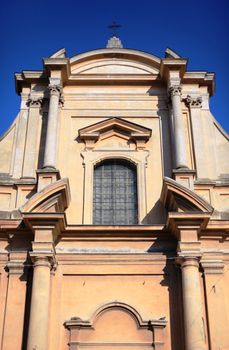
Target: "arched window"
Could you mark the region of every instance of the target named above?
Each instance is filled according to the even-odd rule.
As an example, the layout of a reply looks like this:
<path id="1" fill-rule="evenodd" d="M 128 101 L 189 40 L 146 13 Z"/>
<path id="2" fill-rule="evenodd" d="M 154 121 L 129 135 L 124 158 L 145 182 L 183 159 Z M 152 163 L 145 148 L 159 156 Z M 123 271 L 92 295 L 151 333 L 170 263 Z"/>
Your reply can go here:
<path id="1" fill-rule="evenodd" d="M 93 202 L 93 224 L 98 225 L 129 225 L 138 223 L 137 187 L 137 181 L 136 166 L 129 162 L 118 159 L 114 159 L 110 160 L 106 160 L 95 166 L 94 171 Z"/>

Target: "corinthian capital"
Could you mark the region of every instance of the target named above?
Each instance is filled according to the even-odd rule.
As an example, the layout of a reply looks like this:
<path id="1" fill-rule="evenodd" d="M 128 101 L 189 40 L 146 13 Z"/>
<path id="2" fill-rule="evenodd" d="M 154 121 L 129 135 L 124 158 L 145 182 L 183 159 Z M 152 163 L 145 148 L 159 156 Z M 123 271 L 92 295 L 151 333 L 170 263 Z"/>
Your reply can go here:
<path id="1" fill-rule="evenodd" d="M 43 100 L 43 98 L 42 97 L 38 97 L 32 96 L 30 95 L 28 99 L 27 104 L 30 107 L 35 107 L 40 108 L 42 104 Z"/>
<path id="2" fill-rule="evenodd" d="M 50 95 L 55 94 L 57 94 L 59 97 L 60 93 L 61 95 L 62 89 L 61 85 L 49 85 L 49 89 Z"/>
<path id="3" fill-rule="evenodd" d="M 170 86 L 168 91 L 170 96 L 172 97 L 173 96 L 180 96 L 181 94 L 181 90 L 182 90 L 180 85 L 172 85 L 174 86 Z"/>
<path id="4" fill-rule="evenodd" d="M 197 97 L 191 97 L 189 94 L 186 99 L 186 101 L 187 105 L 191 108 L 201 108 L 202 104 L 202 98 L 201 96 Z"/>
<path id="5" fill-rule="evenodd" d="M 64 98 L 62 93 L 61 92 L 59 99 L 59 107 L 62 107 L 64 104 Z"/>

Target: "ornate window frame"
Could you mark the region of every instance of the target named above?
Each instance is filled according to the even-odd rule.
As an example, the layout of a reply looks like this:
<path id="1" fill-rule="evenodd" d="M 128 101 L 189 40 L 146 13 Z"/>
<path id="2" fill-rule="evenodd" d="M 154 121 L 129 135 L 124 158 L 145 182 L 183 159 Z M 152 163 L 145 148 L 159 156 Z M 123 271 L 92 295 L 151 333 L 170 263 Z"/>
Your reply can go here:
<path id="1" fill-rule="evenodd" d="M 84 187 L 83 191 L 84 195 L 83 220 L 83 224 L 92 224 L 93 220 L 93 189 L 94 167 L 101 162 L 108 159 L 121 159 L 135 164 L 137 172 L 137 183 L 138 205 L 138 223 L 140 224 L 147 214 L 146 195 L 146 173 L 147 161 L 149 154 L 149 150 L 146 149 L 145 145 L 151 135 L 151 130 L 125 120 L 118 118 L 111 118 L 79 130 L 79 139 L 85 142 L 85 149 L 80 153 L 83 160 L 84 172 Z M 127 143 L 134 143 L 135 145 L 134 149 L 117 147 L 107 149 L 95 147 L 98 141 L 103 138 L 103 134 L 106 134 L 106 138 L 115 135 L 119 135 L 127 141 Z"/>

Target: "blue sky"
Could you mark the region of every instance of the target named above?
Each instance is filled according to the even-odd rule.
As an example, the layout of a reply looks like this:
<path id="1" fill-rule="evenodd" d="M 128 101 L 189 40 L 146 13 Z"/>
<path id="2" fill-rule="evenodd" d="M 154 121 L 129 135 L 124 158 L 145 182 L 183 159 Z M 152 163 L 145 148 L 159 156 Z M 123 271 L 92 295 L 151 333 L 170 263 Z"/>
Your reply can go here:
<path id="1" fill-rule="evenodd" d="M 98 48 L 104 48 L 111 32 L 106 27 L 114 20 L 122 24 L 119 34 L 125 48 L 139 49 L 163 57 L 166 47 L 170 47 L 184 57 L 189 57 L 188 70 L 205 70 L 216 73 L 216 90 L 211 102 L 212 113 L 224 128 L 229 132 L 229 90 L 227 85 L 229 76 L 226 65 L 229 54 L 229 1 L 225 0 L 194 0 L 190 1 L 178 0 L 143 0 L 139 1 L 131 0 L 98 0 L 70 1 L 50 0 L 31 1 L 26 0 L 16 1 L 2 0 L 0 17 L 1 49 L 2 49 L 0 71 L 0 103 L 1 107 L 0 116 L 0 135 L 7 129 L 19 110 L 19 97 L 15 94 L 14 79 L 14 73 L 23 70 L 38 70 L 42 68 L 42 58 L 47 57 L 62 47 L 66 48 L 68 56 Z"/>

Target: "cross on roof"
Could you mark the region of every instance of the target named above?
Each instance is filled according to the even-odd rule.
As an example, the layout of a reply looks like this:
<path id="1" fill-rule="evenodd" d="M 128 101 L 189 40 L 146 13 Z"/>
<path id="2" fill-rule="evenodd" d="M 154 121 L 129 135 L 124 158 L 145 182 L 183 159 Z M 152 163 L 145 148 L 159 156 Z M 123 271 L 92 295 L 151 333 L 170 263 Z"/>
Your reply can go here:
<path id="1" fill-rule="evenodd" d="M 110 29 L 111 29 L 113 37 L 114 36 L 116 36 L 117 30 L 117 29 L 121 27 L 121 25 L 116 23 L 114 20 L 112 24 L 107 27 Z"/>

